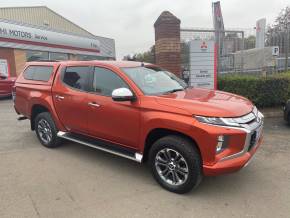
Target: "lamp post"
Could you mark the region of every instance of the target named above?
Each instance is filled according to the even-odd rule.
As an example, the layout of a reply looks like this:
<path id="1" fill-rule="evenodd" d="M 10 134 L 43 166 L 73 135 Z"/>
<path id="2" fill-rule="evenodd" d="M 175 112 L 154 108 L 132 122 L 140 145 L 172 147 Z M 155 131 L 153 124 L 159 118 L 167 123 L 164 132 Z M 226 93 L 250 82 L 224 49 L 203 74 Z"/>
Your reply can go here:
<path id="1" fill-rule="evenodd" d="M 285 39 L 285 72 L 289 71 L 288 70 L 288 60 L 289 44 L 289 34 L 288 27 L 288 23 L 286 24 Z"/>
<path id="2" fill-rule="evenodd" d="M 286 13 L 285 26 L 285 72 L 289 71 L 288 70 L 288 64 L 289 48 L 289 29 L 288 29 L 290 22 L 290 13 L 289 15 L 287 14 Z"/>

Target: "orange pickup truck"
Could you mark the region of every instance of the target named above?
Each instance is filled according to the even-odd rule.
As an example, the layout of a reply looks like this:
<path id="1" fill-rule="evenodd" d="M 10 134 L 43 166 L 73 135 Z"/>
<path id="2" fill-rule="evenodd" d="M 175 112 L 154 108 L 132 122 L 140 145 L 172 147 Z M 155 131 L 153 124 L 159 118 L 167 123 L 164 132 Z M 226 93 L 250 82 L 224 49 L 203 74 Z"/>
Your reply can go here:
<path id="1" fill-rule="evenodd" d="M 170 191 L 177 193 L 185 193 L 198 186 L 204 176 L 212 176 L 237 171 L 247 165 L 261 143 L 263 124 L 263 116 L 251 102 L 243 97 L 225 92 L 188 87 L 184 82 L 173 74 L 154 65 L 137 62 L 97 61 L 65 61 L 61 62 L 31 62 L 27 64 L 23 72 L 17 79 L 14 91 L 15 110 L 20 115 L 19 119 L 31 119 L 31 129 L 35 131 L 40 143 L 49 148 L 60 146 L 62 139 L 69 140 L 142 163 L 147 162 L 150 166 L 153 176 L 161 186 Z"/>

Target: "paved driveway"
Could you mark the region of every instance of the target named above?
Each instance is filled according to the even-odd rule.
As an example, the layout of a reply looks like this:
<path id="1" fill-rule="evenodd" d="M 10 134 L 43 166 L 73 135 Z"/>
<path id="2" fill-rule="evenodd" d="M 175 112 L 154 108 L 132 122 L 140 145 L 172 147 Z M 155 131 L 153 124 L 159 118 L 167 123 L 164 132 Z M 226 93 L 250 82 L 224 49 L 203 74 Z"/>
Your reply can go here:
<path id="1" fill-rule="evenodd" d="M 237 173 L 218 177 L 205 178 L 199 188 L 186 195 L 178 195 L 165 191 L 156 184 L 146 166 L 96 150 L 73 143 L 67 143 L 58 149 L 48 149 L 41 146 L 34 134 L 29 128 L 29 121 L 18 122 L 10 100 L 0 100 L 0 218 L 31 217 L 99 217 L 103 218 L 108 217 L 264 217 L 290 217 L 290 130 L 281 119 L 266 119 L 264 143 L 249 166 Z"/>

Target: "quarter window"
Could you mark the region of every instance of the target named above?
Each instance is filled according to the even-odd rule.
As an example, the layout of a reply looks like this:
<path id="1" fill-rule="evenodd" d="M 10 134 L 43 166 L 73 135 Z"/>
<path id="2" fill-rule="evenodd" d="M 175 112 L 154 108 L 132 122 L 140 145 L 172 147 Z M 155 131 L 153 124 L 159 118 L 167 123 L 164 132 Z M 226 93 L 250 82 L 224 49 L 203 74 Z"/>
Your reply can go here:
<path id="1" fill-rule="evenodd" d="M 67 67 L 64 73 L 63 78 L 63 82 L 67 85 L 73 88 L 78 89 L 84 91 L 88 91 L 88 80 L 90 72 L 91 67 L 86 67 L 80 66 L 82 67 Z"/>
<path id="2" fill-rule="evenodd" d="M 118 88 L 128 88 L 128 85 L 115 73 L 108 69 L 99 67 L 95 67 L 94 75 L 93 88 L 94 92 L 98 93 L 102 95 L 108 96 L 112 96 L 112 91 Z"/>
<path id="3" fill-rule="evenodd" d="M 30 80 L 42 81 L 46 81 L 46 82 L 50 79 L 51 75 L 53 72 L 53 67 L 51 66 L 30 66 L 25 70 L 23 75 L 25 79 Z"/>

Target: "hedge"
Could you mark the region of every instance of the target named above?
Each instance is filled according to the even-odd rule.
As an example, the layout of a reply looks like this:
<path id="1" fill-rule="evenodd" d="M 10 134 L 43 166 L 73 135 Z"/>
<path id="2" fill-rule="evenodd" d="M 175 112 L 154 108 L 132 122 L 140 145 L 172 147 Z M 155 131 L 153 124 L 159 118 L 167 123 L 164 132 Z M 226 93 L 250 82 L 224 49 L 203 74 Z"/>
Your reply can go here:
<path id="1" fill-rule="evenodd" d="M 259 107 L 270 107 L 281 106 L 281 104 L 286 102 L 286 100 L 290 99 L 290 72 L 288 73 L 277 74 L 265 77 L 263 76 L 238 75 L 225 75 L 219 76 L 218 81 L 218 89 L 224 91 L 234 93 L 245 97 L 249 99 L 256 105 Z"/>

